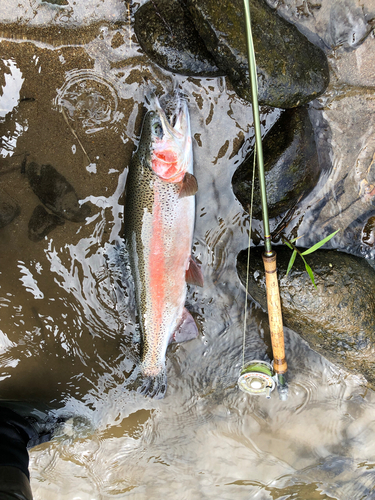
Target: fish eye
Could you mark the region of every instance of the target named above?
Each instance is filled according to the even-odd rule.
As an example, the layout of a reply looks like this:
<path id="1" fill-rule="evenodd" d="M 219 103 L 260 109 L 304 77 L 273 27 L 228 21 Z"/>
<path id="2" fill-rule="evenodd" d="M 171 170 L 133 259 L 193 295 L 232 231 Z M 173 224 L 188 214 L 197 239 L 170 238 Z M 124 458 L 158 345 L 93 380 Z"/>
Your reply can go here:
<path id="1" fill-rule="evenodd" d="M 158 122 L 157 122 L 152 125 L 152 130 L 154 134 L 155 135 L 161 138 L 162 136 L 163 138 L 163 130 L 161 124 Z"/>

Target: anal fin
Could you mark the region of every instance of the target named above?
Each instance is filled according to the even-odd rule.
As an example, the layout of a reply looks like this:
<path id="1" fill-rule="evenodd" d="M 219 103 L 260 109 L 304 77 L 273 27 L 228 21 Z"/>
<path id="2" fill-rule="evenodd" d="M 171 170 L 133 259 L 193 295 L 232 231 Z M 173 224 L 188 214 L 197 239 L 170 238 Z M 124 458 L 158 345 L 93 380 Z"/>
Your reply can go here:
<path id="1" fill-rule="evenodd" d="M 179 326 L 176 330 L 170 339 L 170 343 L 176 342 L 177 343 L 185 342 L 194 339 L 198 336 L 198 329 L 194 319 L 188 310 L 185 308 L 183 309 L 182 320 Z"/>
<path id="2" fill-rule="evenodd" d="M 190 255 L 189 262 L 189 266 L 187 270 L 186 271 L 186 282 L 190 284 L 193 284 L 198 286 L 203 287 L 204 281 L 203 274 L 199 265 L 195 262 L 191 256 Z"/>

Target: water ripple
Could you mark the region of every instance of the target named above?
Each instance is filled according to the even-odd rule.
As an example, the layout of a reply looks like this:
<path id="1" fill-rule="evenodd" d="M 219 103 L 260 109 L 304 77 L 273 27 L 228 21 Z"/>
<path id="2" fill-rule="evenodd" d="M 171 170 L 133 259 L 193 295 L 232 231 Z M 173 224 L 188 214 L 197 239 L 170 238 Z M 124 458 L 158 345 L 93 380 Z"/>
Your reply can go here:
<path id="1" fill-rule="evenodd" d="M 55 105 L 61 110 L 66 112 L 66 116 L 72 121 L 78 124 L 88 134 L 93 134 L 102 130 L 118 121 L 123 115 L 118 112 L 118 98 L 115 85 L 109 78 L 105 78 L 93 70 L 85 69 L 83 70 L 75 70 L 68 72 L 66 81 L 62 87 L 57 90 L 57 96 L 55 100 Z"/>

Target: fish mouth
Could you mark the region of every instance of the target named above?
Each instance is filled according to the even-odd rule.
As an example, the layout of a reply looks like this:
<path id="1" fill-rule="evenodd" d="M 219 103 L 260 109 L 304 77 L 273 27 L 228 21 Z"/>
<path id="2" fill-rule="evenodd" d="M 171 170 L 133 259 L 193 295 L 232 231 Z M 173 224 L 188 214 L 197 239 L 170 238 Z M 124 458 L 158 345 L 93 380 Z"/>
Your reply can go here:
<path id="1" fill-rule="evenodd" d="M 162 98 L 167 104 L 163 107 L 155 95 L 151 97 L 150 101 L 154 118 L 152 120 L 154 131 L 152 142 L 151 168 L 161 179 L 174 183 L 181 182 L 186 172 L 192 172 L 192 145 L 189 114 L 187 100 L 182 98 L 180 94 L 176 93 L 173 96 L 167 95 Z"/>
<path id="2" fill-rule="evenodd" d="M 180 93 L 176 92 L 171 95 L 169 94 L 163 97 L 163 101 L 167 103 L 163 108 L 157 96 L 153 94 L 150 99 L 151 103 L 151 106 L 157 114 L 161 122 L 164 134 L 168 134 L 174 138 L 180 140 L 187 136 L 190 136 L 190 122 L 187 101 Z"/>

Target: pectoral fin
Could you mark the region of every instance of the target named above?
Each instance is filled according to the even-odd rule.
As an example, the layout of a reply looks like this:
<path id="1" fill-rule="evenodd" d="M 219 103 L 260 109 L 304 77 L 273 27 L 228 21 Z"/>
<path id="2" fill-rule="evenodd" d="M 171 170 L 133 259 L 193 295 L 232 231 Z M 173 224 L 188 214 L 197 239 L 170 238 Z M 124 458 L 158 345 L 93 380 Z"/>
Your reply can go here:
<path id="1" fill-rule="evenodd" d="M 198 336 L 198 329 L 194 319 L 188 310 L 184 307 L 183 311 L 181 324 L 174 333 L 170 339 L 170 343 L 175 342 L 179 343 L 187 341 L 194 339 Z"/>
<path id="2" fill-rule="evenodd" d="M 189 266 L 187 270 L 186 271 L 186 282 L 190 284 L 192 284 L 203 287 L 204 281 L 203 274 L 199 265 L 190 257 L 189 262 Z"/>
<path id="3" fill-rule="evenodd" d="M 198 185 L 197 180 L 193 174 L 187 173 L 186 173 L 181 183 L 181 189 L 179 193 L 179 198 L 181 198 L 195 195 L 198 190 Z"/>

